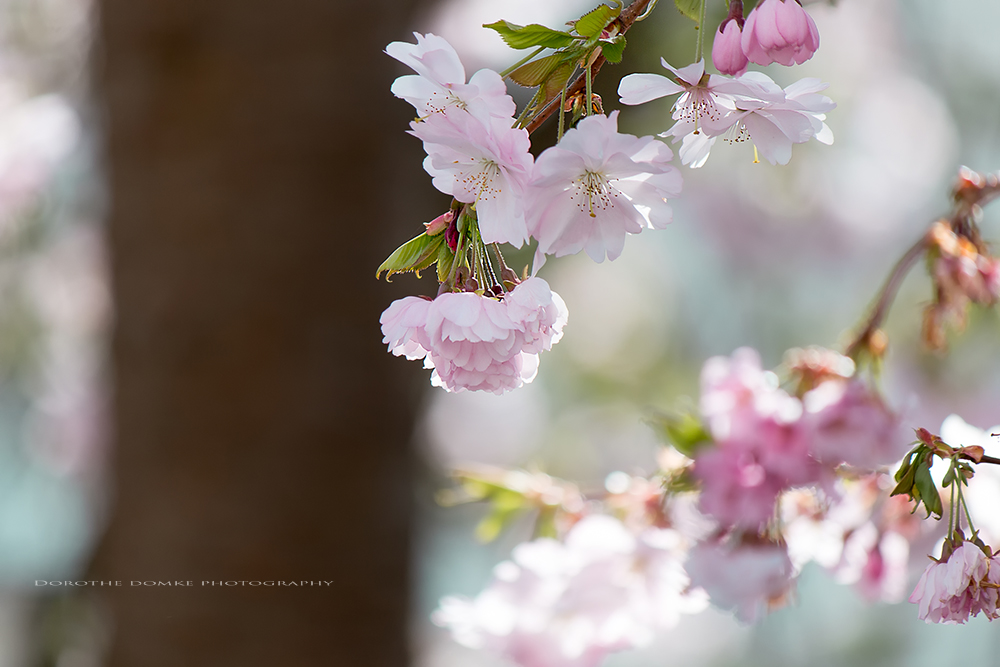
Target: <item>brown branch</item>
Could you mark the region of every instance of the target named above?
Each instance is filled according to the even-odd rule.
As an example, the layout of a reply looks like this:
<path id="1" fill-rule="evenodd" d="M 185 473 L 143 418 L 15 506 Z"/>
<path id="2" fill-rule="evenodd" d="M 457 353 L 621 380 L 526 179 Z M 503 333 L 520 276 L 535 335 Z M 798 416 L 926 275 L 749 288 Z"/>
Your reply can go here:
<path id="1" fill-rule="evenodd" d="M 1000 179 L 992 174 L 984 176 L 963 167 L 959 171 L 959 179 L 953 191 L 954 209 L 949 221 L 956 233 L 969 237 L 979 249 L 983 248 L 975 222 L 978 213 L 978 209 L 1000 196 Z M 902 280 L 913 265 L 929 247 L 930 243 L 929 235 L 925 235 L 909 248 L 902 258 L 896 263 L 882 288 L 863 329 L 848 346 L 845 353 L 853 358 L 879 328 L 888 313 Z"/>
<path id="2" fill-rule="evenodd" d="M 925 235 L 909 248 L 902 258 L 896 263 L 881 290 L 865 326 L 848 347 L 845 354 L 850 357 L 854 358 L 861 348 L 868 343 L 869 339 L 879 328 L 893 302 L 902 280 L 916 261 L 923 255 L 928 245 L 928 239 Z"/>
<path id="3" fill-rule="evenodd" d="M 652 0 L 634 0 L 611 25 L 618 26 L 618 34 L 624 34 L 634 24 L 636 20 L 646 9 Z M 526 127 L 529 134 L 538 129 L 556 110 L 560 104 L 560 95 L 552 98 Z M 586 70 L 584 70 L 567 89 L 566 98 L 569 99 L 584 92 L 586 85 Z M 606 61 L 603 54 L 598 56 L 590 67 L 592 80 Z"/>

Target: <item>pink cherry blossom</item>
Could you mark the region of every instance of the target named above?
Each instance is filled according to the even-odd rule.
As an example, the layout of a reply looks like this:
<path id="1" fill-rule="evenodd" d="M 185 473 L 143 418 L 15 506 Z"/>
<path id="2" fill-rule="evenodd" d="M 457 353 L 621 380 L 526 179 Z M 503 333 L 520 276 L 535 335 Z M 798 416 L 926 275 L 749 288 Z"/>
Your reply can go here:
<path id="1" fill-rule="evenodd" d="M 432 177 L 435 188 L 465 203 L 475 203 L 482 238 L 485 243 L 501 242 L 520 246 L 529 238 L 525 223 L 523 195 L 534 162 L 528 150 L 530 143 L 525 129 L 511 128 L 508 120 L 493 117 L 483 121 L 457 108 L 450 108 L 411 124 L 411 133 L 423 141 L 428 154 L 423 167 Z"/>
<path id="2" fill-rule="evenodd" d="M 1000 565 L 995 557 L 989 557 L 977 546 L 970 542 L 964 542 L 945 559 L 927 566 L 908 601 L 919 605 L 918 617 L 929 623 L 964 624 L 970 616 L 975 616 L 982 612 L 992 620 L 1000 616 L 997 611 L 998 593 L 997 586 L 1000 582 Z"/>
<path id="3" fill-rule="evenodd" d="M 409 297 L 393 302 L 380 318 L 384 339 L 393 354 L 412 360 L 424 359 L 426 368 L 433 369 L 431 383 L 451 391 L 488 391 L 499 394 L 532 381 L 537 371 L 539 352 L 550 349 L 561 337 L 568 315 L 562 299 L 541 278 L 529 278 L 499 300 L 470 292 L 442 294 L 432 301 L 419 297 Z"/>
<path id="4" fill-rule="evenodd" d="M 743 28 L 741 44 L 743 51 L 749 60 L 759 65 L 768 65 L 774 62 L 787 66 L 794 64 L 800 64 L 812 57 L 819 45 L 819 35 L 814 21 L 796 0 L 763 0 L 750 13 Z"/>
<path id="5" fill-rule="evenodd" d="M 712 61 L 716 68 L 723 74 L 734 76 L 738 76 L 746 72 L 748 60 L 742 49 L 741 42 L 741 25 L 736 19 L 727 19 L 720 26 L 715 36 L 712 51 Z"/>
<path id="6" fill-rule="evenodd" d="M 698 508 L 704 513 L 714 518 L 724 525 L 751 528 L 759 527 L 774 517 L 775 505 L 778 496 L 785 486 L 784 480 L 764 468 L 756 459 L 752 453 L 729 447 L 712 447 L 698 453 L 692 473 L 701 483 Z"/>
<path id="7" fill-rule="evenodd" d="M 387 54 L 414 70 L 418 74 L 399 77 L 394 82 L 391 89 L 394 95 L 409 102 L 422 118 L 454 106 L 466 110 L 484 120 L 492 115 L 512 121 L 516 106 L 499 74 L 489 69 L 480 70 L 466 83 L 465 70 L 455 50 L 445 39 L 433 34 L 422 35 L 414 32 L 418 43 L 394 42 L 385 47 Z"/>
<path id="8" fill-rule="evenodd" d="M 636 105 L 674 94 L 682 93 L 674 105 L 672 117 L 677 123 L 671 133 L 676 136 L 704 129 L 711 133 L 720 133 L 730 126 L 723 119 L 733 109 L 728 97 L 717 92 L 716 88 L 731 80 L 718 75 L 705 75 L 703 60 L 679 69 L 674 68 L 661 58 L 661 65 L 672 72 L 679 79 L 676 83 L 665 76 L 654 74 L 630 74 L 623 78 L 619 85 L 618 92 L 623 104 Z"/>
<path id="9" fill-rule="evenodd" d="M 536 162 L 530 186 L 528 228 L 532 236 L 538 240 L 538 253 L 562 256 L 585 250 L 594 261 L 614 260 L 621 254 L 627 234 L 638 234 L 645 228 L 663 228 L 672 220 L 672 211 L 666 200 L 680 194 L 682 182 L 679 172 L 670 163 L 672 151 L 653 137 L 639 137 L 617 132 L 618 111 L 608 117 L 597 115 L 586 118 L 565 134 L 561 142 L 543 152 Z"/>
<path id="10" fill-rule="evenodd" d="M 706 606 L 703 593 L 686 593 L 689 581 L 682 567 L 683 542 L 677 532 L 669 529 L 648 529 L 635 535 L 615 518 L 593 514 L 577 523 L 562 542 L 544 538 L 516 546 L 511 560 L 496 566 L 492 583 L 474 599 L 447 596 L 432 618 L 436 624 L 449 628 L 459 644 L 494 651 L 525 667 L 596 667 L 611 652 L 648 644 L 657 629 L 675 626 L 681 614 L 699 612 Z"/>
<path id="11" fill-rule="evenodd" d="M 693 585 L 705 590 L 712 604 L 722 609 L 734 611 L 738 619 L 751 624 L 766 610 L 782 600 L 791 589 L 793 570 L 786 549 L 776 544 L 745 544 L 733 547 L 713 541 L 698 543 L 690 552 L 686 567 Z"/>
<path id="12" fill-rule="evenodd" d="M 906 452 L 907 440 L 900 432 L 899 418 L 887 408 L 881 398 L 859 380 L 831 380 L 822 383 L 803 397 L 807 422 L 811 430 L 812 450 L 816 458 L 826 464 L 835 466 L 842 463 L 861 468 L 870 469 L 897 461 Z"/>
<path id="13" fill-rule="evenodd" d="M 808 434 L 800 419 L 803 410 L 800 401 L 780 388 L 775 373 L 762 370 L 759 355 L 751 348 L 740 348 L 730 358 L 718 357 L 709 359 L 703 368 L 700 410 L 717 445 L 729 451 L 749 452 L 768 473 L 776 475 L 788 485 L 804 484 L 817 479 L 816 463 L 810 456 Z"/>

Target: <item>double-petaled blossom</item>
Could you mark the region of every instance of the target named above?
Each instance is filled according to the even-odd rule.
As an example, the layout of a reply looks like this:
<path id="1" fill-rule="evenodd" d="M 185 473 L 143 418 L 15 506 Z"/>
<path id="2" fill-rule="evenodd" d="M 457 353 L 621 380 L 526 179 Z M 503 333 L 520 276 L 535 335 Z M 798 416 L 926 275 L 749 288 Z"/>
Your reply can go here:
<path id="1" fill-rule="evenodd" d="M 742 50 L 748 59 L 758 65 L 767 65 L 776 62 L 786 66 L 802 63 L 811 58 L 819 46 L 819 35 L 814 21 L 796 0 L 763 0 L 749 14 L 743 27 L 741 42 Z"/>
<path id="2" fill-rule="evenodd" d="M 497 566 L 491 585 L 474 599 L 446 597 L 432 619 L 439 625 L 450 628 L 459 644 L 494 651 L 524 667 L 597 667 L 609 653 L 649 643 L 656 629 L 675 626 L 681 613 L 695 613 L 705 608 L 704 594 L 687 592 L 689 580 L 683 569 L 683 540 L 675 530 L 649 528 L 636 534 L 612 517 L 593 515 L 580 520 L 568 533 L 564 542 L 544 538 L 519 545 L 513 550 L 512 559 Z"/>
<path id="3" fill-rule="evenodd" d="M 442 294 L 432 301 L 419 297 L 409 297 L 393 302 L 380 318 L 384 340 L 393 354 L 411 359 L 424 359 L 426 368 L 433 368 L 432 383 L 449 391 L 478 390 L 499 394 L 533 380 L 538 366 L 538 353 L 549 348 L 560 339 L 567 319 L 567 310 L 561 298 L 540 278 L 528 278 L 500 299 L 469 292 Z"/>
<path id="4" fill-rule="evenodd" d="M 817 93 L 827 86 L 815 79 L 804 79 L 783 90 L 768 77 L 760 72 L 747 72 L 736 78 L 703 74 L 703 61 L 679 70 L 670 69 L 678 76 L 678 84 L 656 74 L 635 74 L 624 78 L 618 90 L 624 104 L 640 104 L 659 97 L 683 92 L 671 114 L 676 123 L 660 136 L 671 136 L 683 142 L 679 151 L 682 163 L 695 168 L 704 165 L 717 138 L 721 136 L 730 143 L 752 142 L 759 154 L 773 164 L 787 164 L 791 156 L 791 145 L 815 138 L 823 143 L 832 143 L 833 135 L 824 122 L 825 113 L 837 106 L 828 98 Z"/>
<path id="5" fill-rule="evenodd" d="M 1000 583 L 1000 564 L 995 557 L 989 556 L 978 546 L 970 542 L 962 542 L 947 558 L 927 565 L 908 601 L 919 605 L 918 617 L 929 623 L 964 624 L 970 617 L 982 613 L 992 620 L 998 618 L 998 587 Z"/>
<path id="6" fill-rule="evenodd" d="M 452 107 L 463 109 L 484 120 L 492 116 L 506 118 L 509 126 L 516 109 L 514 101 L 507 93 L 506 86 L 497 72 L 487 69 L 480 70 L 466 83 L 465 70 L 454 48 L 443 38 L 429 33 L 425 35 L 414 33 L 418 43 L 394 42 L 385 47 L 387 54 L 414 70 L 416 74 L 399 77 L 394 82 L 391 89 L 394 95 L 409 102 L 422 118 Z"/>
<path id="7" fill-rule="evenodd" d="M 752 623 L 765 611 L 782 603 L 791 589 L 793 569 L 786 549 L 779 545 L 770 543 L 758 544 L 741 544 L 735 547 L 712 541 L 698 543 L 690 552 L 686 567 L 693 586 L 699 587 L 707 593 L 712 604 L 722 609 L 731 610 L 743 622 Z"/>
<path id="8" fill-rule="evenodd" d="M 598 115 L 585 118 L 573 129 L 567 132 L 560 143 L 543 152 L 536 161 L 529 189 L 528 230 L 538 241 L 538 253 L 562 256 L 585 250 L 594 261 L 614 260 L 621 254 L 627 233 L 636 234 L 647 228 L 662 228 L 672 221 L 672 210 L 667 201 L 681 193 L 682 180 L 678 170 L 670 164 L 672 153 L 668 147 L 652 137 L 638 137 L 617 132 L 617 110 L 609 116 Z"/>
<path id="9" fill-rule="evenodd" d="M 423 141 L 427 155 L 423 167 L 430 174 L 437 189 L 461 202 L 475 204 L 482 240 L 486 243 L 500 242 L 521 246 L 528 238 L 524 214 L 524 191 L 531 172 L 533 160 L 529 150 L 529 138 L 525 129 L 511 128 L 509 120 L 495 117 L 482 120 L 460 109 L 453 107 L 411 124 L 411 133 Z"/>

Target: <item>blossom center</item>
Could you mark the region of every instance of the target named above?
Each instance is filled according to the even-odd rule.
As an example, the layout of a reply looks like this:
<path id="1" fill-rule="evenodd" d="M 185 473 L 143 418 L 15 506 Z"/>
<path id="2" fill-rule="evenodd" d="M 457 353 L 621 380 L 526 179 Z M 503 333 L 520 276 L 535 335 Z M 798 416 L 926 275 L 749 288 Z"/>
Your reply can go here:
<path id="1" fill-rule="evenodd" d="M 618 197 L 619 193 L 611 184 L 612 179 L 608 179 L 604 174 L 588 170 L 574 182 L 574 191 L 570 198 L 581 211 L 586 211 L 590 217 L 596 217 L 595 209 L 603 212 L 612 206 L 613 198 Z"/>
<path id="2" fill-rule="evenodd" d="M 466 174 L 462 179 L 463 185 L 471 192 L 475 193 L 477 204 L 482 201 L 496 198 L 502 191 L 502 172 L 496 161 L 482 157 L 479 161 L 479 169 Z"/>

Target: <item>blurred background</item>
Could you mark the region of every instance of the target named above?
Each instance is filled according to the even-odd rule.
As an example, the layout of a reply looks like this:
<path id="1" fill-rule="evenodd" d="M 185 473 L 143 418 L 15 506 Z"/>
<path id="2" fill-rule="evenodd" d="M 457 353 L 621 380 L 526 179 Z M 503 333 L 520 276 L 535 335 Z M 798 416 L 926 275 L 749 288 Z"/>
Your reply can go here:
<path id="1" fill-rule="evenodd" d="M 1000 165 L 1000 44 L 994 36 L 1000 5 L 990 0 L 850 0 L 810 4 L 823 45 L 802 67 L 767 70 L 782 85 L 808 75 L 831 82 L 833 146 L 797 145 L 787 168 L 752 163 L 752 147 L 717 145 L 704 169 L 688 171 L 671 228 L 629 238 L 622 258 L 599 266 L 580 256 L 549 262 L 542 274 L 568 303 L 570 323 L 533 384 L 503 397 L 432 390 L 420 365 L 390 357 L 379 342 L 378 315 L 394 298 L 437 288 L 404 275 L 388 285 L 370 278 L 380 260 L 448 205 L 420 168 L 420 142 L 404 134 L 411 109 L 388 93 L 392 78 L 406 72 L 380 50 L 414 31 L 439 33 L 456 45 L 470 74 L 481 67 L 501 69 L 520 57 L 480 24 L 501 19 L 558 26 L 594 6 L 585 0 L 456 0 L 358 3 L 334 0 L 0 0 L 0 667 L 120 665 L 397 665 L 483 667 L 505 663 L 457 645 L 428 619 L 442 594 L 477 594 L 531 526 L 520 522 L 485 547 L 472 535 L 484 508 L 436 506 L 448 469 L 471 463 L 531 467 L 596 486 L 611 472 L 653 473 L 658 443 L 641 418 L 695 394 L 704 359 L 749 344 L 773 367 L 788 347 L 841 343 L 898 257 L 947 206 L 947 192 L 959 164 L 994 172 Z M 797 603 L 750 628 L 715 610 L 690 618 L 646 649 L 613 655 L 606 665 L 933 665 L 953 657 L 992 665 L 1000 634 L 980 618 L 963 627 L 924 626 L 911 605 L 870 605 L 811 566 L 800 579 Z M 984 429 L 1000 421 L 996 312 L 977 311 L 946 357 L 919 349 L 920 311 L 930 297 L 929 281 L 916 269 L 904 285 L 888 324 L 887 393 L 911 424 L 936 429 L 952 411 Z M 659 57 L 681 67 L 694 58 L 694 27 L 666 1 L 630 34 L 624 64 L 604 69 L 595 86 L 609 111 L 617 108 L 616 82 L 630 71 L 661 72 Z M 327 589 L 130 588 L 132 580 L 326 580 Z M 647 135 L 668 129 L 671 99 L 623 110 L 621 130 Z M 36 581 L 123 580 L 123 588 L 37 586 Z M 986 209 L 984 233 L 995 238 L 1000 211 Z M 533 136 L 536 153 L 554 140 L 553 127 Z M 722 20 L 722 3 L 712 2 L 707 26 Z M 511 253 L 518 269 L 530 256 Z"/>

